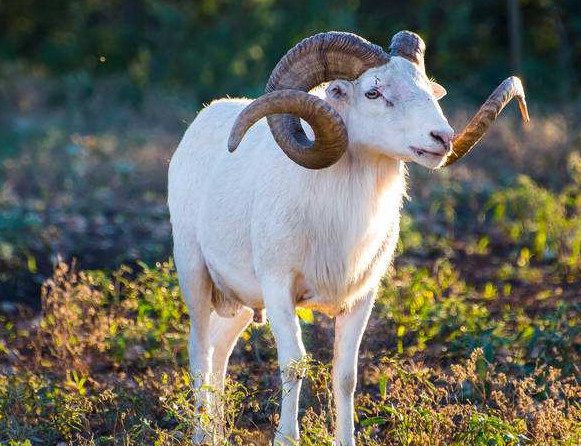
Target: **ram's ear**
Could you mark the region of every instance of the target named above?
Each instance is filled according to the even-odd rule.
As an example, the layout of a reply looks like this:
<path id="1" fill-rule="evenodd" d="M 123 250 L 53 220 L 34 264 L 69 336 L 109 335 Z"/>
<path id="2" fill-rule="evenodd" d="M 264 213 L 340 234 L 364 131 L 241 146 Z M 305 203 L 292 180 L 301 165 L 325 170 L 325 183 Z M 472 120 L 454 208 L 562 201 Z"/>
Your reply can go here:
<path id="1" fill-rule="evenodd" d="M 439 100 L 443 98 L 447 93 L 446 89 L 442 86 L 436 82 L 430 81 L 431 88 L 436 100 Z"/>
<path id="2" fill-rule="evenodd" d="M 344 80 L 335 80 L 328 85 L 326 89 L 326 95 L 328 100 L 338 102 L 345 102 L 349 101 L 352 95 L 353 90 L 353 86 L 351 82 Z"/>

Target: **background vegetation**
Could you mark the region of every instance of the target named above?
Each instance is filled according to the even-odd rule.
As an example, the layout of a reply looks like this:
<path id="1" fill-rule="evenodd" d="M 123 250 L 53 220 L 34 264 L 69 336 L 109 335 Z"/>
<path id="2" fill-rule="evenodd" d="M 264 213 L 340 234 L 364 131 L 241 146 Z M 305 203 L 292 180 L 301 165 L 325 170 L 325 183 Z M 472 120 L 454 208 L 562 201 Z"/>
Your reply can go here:
<path id="1" fill-rule="evenodd" d="M 410 199 L 405 208 L 398 257 L 393 271 L 387 275 L 362 348 L 357 397 L 357 425 L 361 444 L 572 445 L 581 444 L 581 127 L 579 123 L 581 83 L 581 12 L 577 0 L 440 1 L 417 0 L 389 5 L 370 1 L 205 0 L 197 1 L 158 0 L 56 1 L 23 0 L 0 3 L 0 444 L 19 445 L 186 444 L 195 420 L 185 367 L 187 320 L 170 257 L 171 241 L 165 198 L 167 163 L 183 132 L 203 103 L 224 95 L 258 95 L 278 57 L 304 36 L 330 29 L 351 30 L 385 46 L 394 31 L 405 28 L 419 32 L 428 42 L 427 71 L 449 90 L 442 104 L 455 128 L 460 128 L 479 103 L 504 77 L 517 72 L 525 81 L 533 122 L 523 130 L 509 109 L 476 151 L 452 169 L 435 173 L 410 165 Z M 231 444 L 266 444 L 276 421 L 278 389 L 274 343 L 267 326 L 249 329 L 232 360 L 225 431 Z M 320 315 L 305 315 L 304 330 L 312 360 L 302 406 L 303 444 L 330 445 L 332 409 L 328 377 L 333 323 Z"/>

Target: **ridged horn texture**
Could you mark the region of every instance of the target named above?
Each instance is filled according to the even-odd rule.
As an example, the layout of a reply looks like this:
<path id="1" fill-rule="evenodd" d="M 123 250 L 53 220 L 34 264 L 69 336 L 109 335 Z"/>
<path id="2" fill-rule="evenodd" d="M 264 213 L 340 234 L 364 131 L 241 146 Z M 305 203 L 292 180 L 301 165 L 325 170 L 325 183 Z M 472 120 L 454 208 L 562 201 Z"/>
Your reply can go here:
<path id="1" fill-rule="evenodd" d="M 509 103 L 512 98 L 517 99 L 522 118 L 525 123 L 530 120 L 525 97 L 524 89 L 520 80 L 518 77 L 513 76 L 504 80 L 493 92 L 466 126 L 464 130 L 453 138 L 452 149 L 443 163 L 441 167 L 449 166 L 457 161 L 469 152 L 480 140 L 505 106 Z"/>
<path id="2" fill-rule="evenodd" d="M 259 119 L 266 116 L 274 138 L 283 151 L 296 163 L 307 168 L 318 169 L 327 167 L 337 162 L 346 151 L 348 142 L 347 132 L 341 117 L 324 101 L 306 92 L 326 81 L 337 79 L 354 80 L 368 69 L 382 65 L 389 61 L 389 57 L 381 48 L 354 34 L 342 32 L 326 32 L 305 39 L 294 47 L 278 62 L 271 75 L 265 90 L 266 94 L 249 105 L 239 116 L 233 128 L 229 142 L 229 150 L 234 151 L 248 128 Z M 315 141 L 309 140 L 301 126 L 299 116 L 308 122 L 315 134 Z"/>
<path id="3" fill-rule="evenodd" d="M 300 117 L 310 124 L 315 134 L 315 143 L 311 142 L 302 130 L 294 135 L 296 143 L 307 148 L 298 150 L 286 144 L 279 142 L 280 147 L 293 161 L 302 166 L 313 169 L 318 169 L 327 167 L 338 161 L 348 144 L 348 138 L 347 131 L 342 119 L 328 103 L 311 94 L 301 91 L 287 89 L 268 93 L 255 100 L 244 109 L 237 119 L 231 131 L 228 146 L 230 153 L 235 150 L 250 127 L 264 116 L 276 113 L 292 113 L 293 117 Z"/>
<path id="4" fill-rule="evenodd" d="M 393 56 L 400 56 L 405 58 L 418 65 L 425 74 L 424 53 L 425 55 L 426 45 L 422 38 L 418 34 L 405 30 L 397 33 L 392 38 L 389 49 L 389 54 Z"/>

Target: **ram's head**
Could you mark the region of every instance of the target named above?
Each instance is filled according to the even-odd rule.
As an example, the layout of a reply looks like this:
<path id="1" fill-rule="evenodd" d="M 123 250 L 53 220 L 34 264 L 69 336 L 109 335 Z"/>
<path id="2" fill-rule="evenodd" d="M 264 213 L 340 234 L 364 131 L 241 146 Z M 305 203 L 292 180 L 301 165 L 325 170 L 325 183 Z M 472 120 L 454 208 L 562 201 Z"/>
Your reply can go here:
<path id="1" fill-rule="evenodd" d="M 437 102 L 446 93 L 443 87 L 429 80 L 425 73 L 424 60 L 425 44 L 418 35 L 408 31 L 401 31 L 394 36 L 387 53 L 381 48 L 354 34 L 339 32 L 322 33 L 303 40 L 283 57 L 272 72 L 264 95 L 251 103 L 239 116 L 231 132 L 228 150 L 234 151 L 250 126 L 266 115 L 274 138 L 283 151 L 295 162 L 305 167 L 315 169 L 327 167 L 337 162 L 350 147 L 360 150 L 369 150 L 404 160 L 411 160 L 428 167 L 446 166 L 454 163 L 474 147 L 503 108 L 514 96 L 517 100 L 524 120 L 529 121 L 523 88 L 519 78 L 509 77 L 492 93 L 463 131 L 455 135 L 443 114 Z M 311 89 L 331 80 L 326 90 L 326 101 L 309 93 Z M 312 128 L 315 138 L 312 142 L 306 135 L 299 118 L 304 119 Z"/>

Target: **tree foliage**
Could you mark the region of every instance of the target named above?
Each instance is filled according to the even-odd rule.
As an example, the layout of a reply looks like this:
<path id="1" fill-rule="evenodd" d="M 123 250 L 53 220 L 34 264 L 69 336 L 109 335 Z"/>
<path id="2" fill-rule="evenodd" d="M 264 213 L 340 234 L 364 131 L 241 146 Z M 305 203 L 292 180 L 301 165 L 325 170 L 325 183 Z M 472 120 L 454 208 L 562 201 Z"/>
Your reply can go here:
<path id="1" fill-rule="evenodd" d="M 484 0 L 462 1 L 444 0 L 440 1 L 416 0 L 405 2 L 380 2 L 368 0 L 339 0 L 331 2 L 323 0 L 78 0 L 20 0 L 0 2 L 0 59 L 20 62 L 28 69 L 60 76 L 73 73 L 91 79 L 104 76 L 126 76 L 137 93 L 152 85 L 193 90 L 200 102 L 222 95 L 259 95 L 271 69 L 284 51 L 303 37 L 325 30 L 346 30 L 356 32 L 386 47 L 393 32 L 403 28 L 418 31 L 428 43 L 428 70 L 444 83 L 453 84 L 466 96 L 480 99 L 497 82 L 513 70 L 509 38 L 509 2 Z M 523 62 L 521 69 L 531 95 L 546 100 L 570 100 L 581 91 L 581 16 L 578 0 L 519 0 Z"/>

